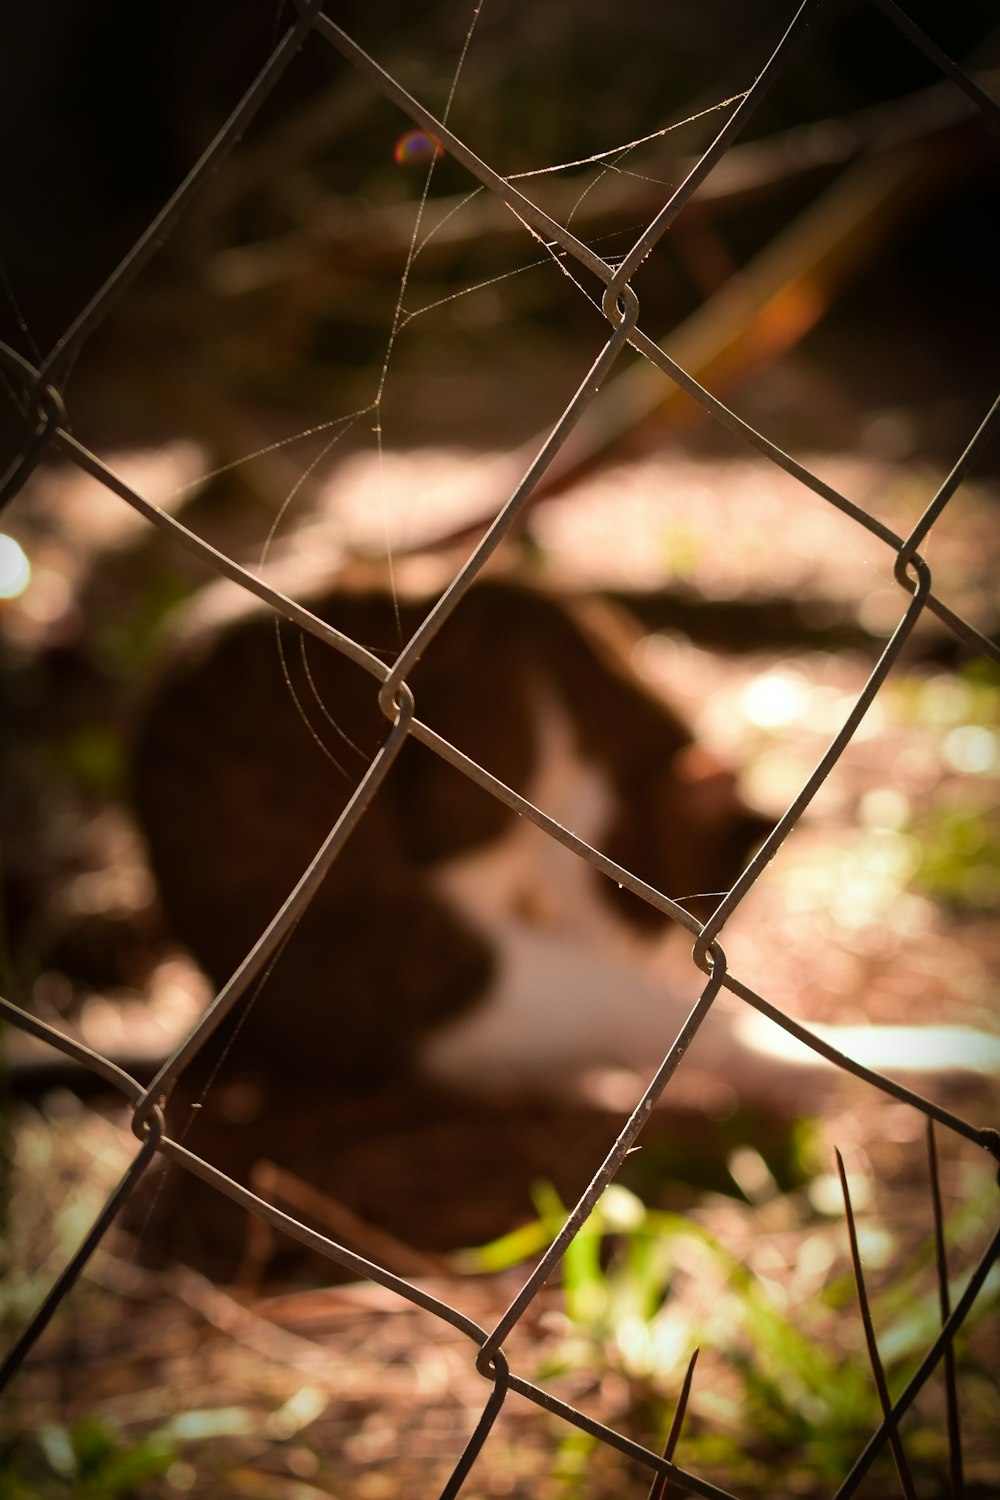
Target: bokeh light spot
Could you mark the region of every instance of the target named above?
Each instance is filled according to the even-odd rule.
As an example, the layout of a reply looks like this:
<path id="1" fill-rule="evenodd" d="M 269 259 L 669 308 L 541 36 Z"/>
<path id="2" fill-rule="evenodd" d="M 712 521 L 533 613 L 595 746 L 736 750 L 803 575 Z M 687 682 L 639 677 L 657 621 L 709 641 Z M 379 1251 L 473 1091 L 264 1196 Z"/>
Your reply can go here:
<path id="1" fill-rule="evenodd" d="M 31 577 L 31 568 L 28 558 L 17 541 L 8 535 L 0 534 L 0 599 L 13 599 L 19 597 L 26 589 Z"/>
<path id="2" fill-rule="evenodd" d="M 943 749 L 944 757 L 948 764 L 958 771 L 973 774 L 989 773 L 1000 769 L 1000 736 L 993 728 L 977 725 L 961 725 L 950 731 L 945 738 Z"/>
<path id="3" fill-rule="evenodd" d="M 805 684 L 799 674 L 789 671 L 775 671 L 756 677 L 743 689 L 742 700 L 743 712 L 747 719 L 759 728 L 772 729 L 790 724 L 804 711 L 806 692 Z"/>

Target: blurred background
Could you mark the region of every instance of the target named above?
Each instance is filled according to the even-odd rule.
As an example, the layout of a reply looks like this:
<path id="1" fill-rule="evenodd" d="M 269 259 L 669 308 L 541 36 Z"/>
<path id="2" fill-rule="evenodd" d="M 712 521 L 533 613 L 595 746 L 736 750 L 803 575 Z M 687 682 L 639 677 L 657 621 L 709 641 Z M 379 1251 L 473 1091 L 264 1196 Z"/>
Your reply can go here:
<path id="1" fill-rule="evenodd" d="M 351 554 L 464 558 L 564 408 L 606 337 L 597 283 L 535 237 L 330 48 L 313 36 L 237 147 L 82 350 L 63 383 L 70 429 L 130 484 L 255 569 L 303 536 L 337 570 Z M 871 3 L 823 7 L 758 113 L 635 277 L 643 329 L 753 427 L 900 536 L 908 533 L 987 412 L 996 388 L 997 130 Z M 635 668 L 683 706 L 703 743 L 740 768 L 748 797 L 776 819 L 838 729 L 904 608 L 887 547 L 806 487 L 781 473 L 630 351 L 548 474 L 512 546 L 545 582 L 612 594 L 643 622 Z M 4 513 L 0 543 L 1 984 L 11 997 L 112 1052 L 162 1047 L 207 999 L 202 979 L 165 934 L 128 808 L 130 734 L 171 611 L 211 576 L 95 482 L 53 458 Z M 727 928 L 730 967 L 785 1009 L 814 1020 L 958 1020 L 994 1030 L 1000 891 L 1000 675 L 928 617 L 801 828 Z M 482 4 L 412 6 L 339 5 L 338 22 L 476 152 L 611 263 L 628 250 L 751 85 L 791 16 L 781 3 Z M 0 337 L 37 364 L 118 264 L 223 122 L 288 23 L 288 8 L 269 0 L 158 1 L 9 0 L 0 23 Z M 306 1130 L 286 1165 L 355 1215 L 354 1234 L 384 1229 L 423 1254 L 466 1249 L 541 1213 L 526 1184 L 544 1176 L 570 1201 L 609 1129 L 608 1118 L 502 1120 L 444 1102 L 339 1102 L 336 1126 L 360 1144 L 331 1163 L 321 1129 Z M 823 1174 L 815 1135 L 748 1119 L 729 1101 L 684 1127 L 683 1150 L 667 1130 L 624 1180 L 645 1213 L 694 1212 L 752 1261 L 768 1193 L 794 1269 L 804 1235 L 823 1247 L 795 1297 L 815 1294 L 840 1247 L 828 1198 L 780 1196 Z M 29 1171 L 11 1190 L 24 1228 L 14 1261 L 55 1262 L 123 1148 L 100 1114 L 79 1110 L 58 1062 L 11 1043 Z M 999 551 L 994 443 L 935 528 L 927 549 L 938 595 L 995 640 Z M 897 1215 L 869 1243 L 891 1269 L 927 1209 L 911 1117 L 857 1094 L 834 1122 L 859 1174 L 874 1173 Z M 248 1245 L 205 1206 L 146 1240 L 150 1260 L 182 1256 L 225 1278 L 248 1253 L 258 1277 L 289 1273 L 280 1249 Z M 995 97 L 999 58 L 994 7 L 982 0 L 947 8 L 922 0 L 907 11 Z M 200 1147 L 239 1174 L 276 1148 L 266 1129 L 225 1158 L 245 1098 L 226 1090 Z M 676 1382 L 680 1346 L 611 1362 L 636 1412 Z M 951 1207 L 983 1202 L 988 1163 L 954 1163 Z M 26 439 L 15 390 L 0 391 L 3 468 Z M 43 1161 L 75 1220 L 38 1193 Z M 788 1401 L 786 1444 L 816 1412 Z M 987 1211 L 980 1206 L 963 1229 L 969 1260 Z M 977 1391 L 995 1397 L 996 1373 L 979 1361 Z M 968 1451 L 988 1464 L 982 1433 Z"/>

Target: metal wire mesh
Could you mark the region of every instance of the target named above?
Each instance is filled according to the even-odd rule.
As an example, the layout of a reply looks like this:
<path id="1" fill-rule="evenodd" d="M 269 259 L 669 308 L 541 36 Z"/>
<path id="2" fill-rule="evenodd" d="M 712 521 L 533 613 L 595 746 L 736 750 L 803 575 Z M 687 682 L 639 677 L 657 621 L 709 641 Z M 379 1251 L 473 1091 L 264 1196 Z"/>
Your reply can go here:
<path id="1" fill-rule="evenodd" d="M 823 786 L 892 671 L 916 623 L 930 612 L 959 638 L 999 661 L 998 647 L 939 598 L 922 549 L 995 429 L 1000 405 L 993 406 L 908 535 L 901 536 L 797 462 L 720 401 L 642 329 L 639 297 L 631 285 L 640 267 L 745 128 L 776 79 L 792 68 L 824 0 L 804 0 L 761 72 L 685 179 L 644 227 L 627 253 L 611 264 L 484 160 L 372 58 L 321 7 L 321 0 L 307 0 L 240 103 L 169 201 L 44 360 L 34 363 L 4 345 L 0 357 L 24 427 L 21 448 L 0 487 L 0 504 L 12 502 L 40 462 L 55 454 L 98 481 L 165 534 L 321 643 L 367 670 L 390 731 L 349 802 L 286 902 L 206 1012 L 147 1086 L 4 998 L 0 1011 L 6 1020 L 92 1071 L 131 1102 L 139 1149 L 121 1182 L 2 1365 L 2 1384 L 9 1382 L 88 1263 L 110 1224 L 158 1156 L 168 1159 L 295 1240 L 451 1325 L 469 1340 L 470 1356 L 488 1388 L 481 1417 L 441 1494 L 443 1499 L 459 1493 L 512 1390 L 691 1493 L 721 1497 L 725 1491 L 569 1405 L 510 1368 L 503 1348 L 619 1170 L 721 991 L 725 988 L 834 1064 L 920 1111 L 929 1119 L 1000 1157 L 998 1136 L 842 1055 L 729 971 L 724 946 L 725 926 Z M 603 347 L 471 554 L 391 666 L 225 555 L 120 480 L 69 426 L 64 384 L 78 354 L 226 159 L 298 50 L 306 43 L 334 51 L 510 211 L 526 230 L 596 287 L 609 330 Z M 161 1104 L 212 1035 L 257 982 L 374 801 L 402 747 L 411 736 L 605 875 L 650 903 L 690 934 L 705 986 L 643 1096 L 561 1228 L 493 1327 L 482 1327 L 428 1292 L 278 1210 L 166 1133 Z M 747 445 L 845 515 L 890 550 L 899 596 L 898 621 L 843 726 L 749 865 L 703 926 L 677 903 L 574 835 L 475 763 L 424 722 L 407 681 L 417 660 L 433 651 L 436 635 L 519 519 L 589 405 L 601 402 L 602 389 L 629 346 Z M 962 1327 L 1000 1249 L 998 1229 L 911 1379 L 894 1401 L 884 1400 L 882 1423 L 842 1480 L 837 1495 L 854 1493 Z M 976 82 L 954 63 L 890 0 L 879 7 L 906 40 L 921 49 L 974 108 L 995 124 L 1000 110 Z"/>

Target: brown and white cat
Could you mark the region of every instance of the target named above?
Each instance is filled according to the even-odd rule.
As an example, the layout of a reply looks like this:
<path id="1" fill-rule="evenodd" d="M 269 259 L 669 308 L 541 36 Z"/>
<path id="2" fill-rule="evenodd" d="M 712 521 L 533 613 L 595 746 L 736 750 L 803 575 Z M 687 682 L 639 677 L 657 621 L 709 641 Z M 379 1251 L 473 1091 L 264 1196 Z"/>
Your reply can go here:
<path id="1" fill-rule="evenodd" d="M 564 1089 L 592 1071 L 624 1069 L 650 1073 L 667 1050 L 702 984 L 692 964 L 688 988 L 670 982 L 660 958 L 669 921 L 411 739 L 240 1020 L 224 1029 L 244 1062 L 299 1082 L 364 1087 L 412 1071 L 470 1089 Z M 347 801 L 387 732 L 373 678 L 334 650 L 290 627 L 236 586 L 220 583 L 189 606 L 144 712 L 134 751 L 135 800 L 168 923 L 218 986 L 228 979 L 296 882 Z M 419 718 L 566 827 L 662 892 L 704 917 L 736 878 L 767 825 L 741 801 L 734 776 L 706 754 L 673 709 L 639 679 L 629 664 L 630 628 L 609 605 L 555 596 L 495 577 L 472 588 L 409 677 Z M 344 633 L 392 661 L 432 603 L 360 577 L 309 581 L 300 561 L 268 578 Z M 816 1062 L 804 1049 L 776 1055 L 777 1028 L 723 1009 L 710 1017 L 692 1049 L 737 1092 L 761 1094 L 782 1076 Z M 965 1066 L 969 1034 L 956 1034 L 940 1064 Z"/>

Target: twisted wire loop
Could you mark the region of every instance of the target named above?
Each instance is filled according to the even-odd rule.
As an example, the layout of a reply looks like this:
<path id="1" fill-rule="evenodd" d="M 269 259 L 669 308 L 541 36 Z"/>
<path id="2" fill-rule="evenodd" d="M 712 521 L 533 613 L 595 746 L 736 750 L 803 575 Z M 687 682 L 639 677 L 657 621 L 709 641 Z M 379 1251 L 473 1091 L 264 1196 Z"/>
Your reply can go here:
<path id="1" fill-rule="evenodd" d="M 0 1366 L 0 1389 L 10 1382 L 87 1266 L 112 1223 L 156 1157 L 172 1163 L 290 1239 L 453 1327 L 475 1350 L 475 1368 L 490 1386 L 481 1414 L 439 1495 L 455 1500 L 482 1453 L 510 1391 L 694 1494 L 732 1500 L 728 1492 L 572 1406 L 510 1368 L 504 1346 L 613 1181 L 723 988 L 833 1064 L 1000 1158 L 1000 1132 L 968 1120 L 842 1053 L 729 971 L 720 939 L 728 923 L 835 769 L 924 614 L 933 615 L 959 639 L 999 662 L 1000 647 L 933 592 L 931 572 L 920 550 L 997 429 L 1000 401 L 994 404 L 906 537 L 812 472 L 718 398 L 639 326 L 639 301 L 631 280 L 739 136 L 831 7 L 823 0 L 802 0 L 750 88 L 740 96 L 713 141 L 613 265 L 496 169 L 404 87 L 322 9 L 322 0 L 295 0 L 295 15 L 234 110 L 150 225 L 44 358 L 35 363 L 0 343 L 0 363 L 25 437 L 0 482 L 0 510 L 19 494 L 42 458 L 57 455 L 115 495 L 176 544 L 314 639 L 369 673 L 389 729 L 351 797 L 287 898 L 226 984 L 146 1086 L 72 1035 L 0 997 L 0 1018 L 100 1078 L 130 1102 L 138 1151 Z M 127 484 L 70 430 L 62 391 L 70 366 L 240 139 L 300 48 L 315 38 L 333 50 L 508 209 L 521 226 L 598 285 L 595 299 L 608 325 L 601 345 L 576 390 L 462 566 L 388 667 L 377 655 L 253 573 Z M 563 1223 L 491 1328 L 482 1327 L 448 1302 L 278 1208 L 166 1132 L 161 1106 L 182 1075 L 272 962 L 373 803 L 407 740 L 411 737 L 580 858 L 666 916 L 693 939 L 692 962 L 707 980 L 631 1114 Z M 603 389 L 628 347 L 748 447 L 892 551 L 894 579 L 907 598 L 900 618 L 841 727 L 754 857 L 703 925 L 676 901 L 588 843 L 477 763 L 420 718 L 408 678 L 503 541 L 509 536 L 573 429 Z M 922 1361 L 837 1490 L 838 1500 L 854 1494 L 964 1324 L 1000 1251 L 1000 1229 L 993 1236 Z M 884 15 L 992 124 L 1000 120 L 1000 106 L 891 0 L 874 0 Z"/>
<path id="2" fill-rule="evenodd" d="M 711 144 L 620 263 L 609 285 L 609 292 L 616 296 L 667 231 L 681 210 L 691 198 L 745 127 L 785 68 L 805 29 L 821 7 L 823 0 L 802 0 L 798 10 L 758 77 Z"/>
<path id="3" fill-rule="evenodd" d="M 30 435 L 19 453 L 11 463 L 0 480 L 0 515 L 25 485 L 65 421 L 65 406 L 61 393 L 53 383 L 44 381 L 40 371 L 35 370 L 24 358 L 5 344 L 0 343 L 0 362 L 5 374 L 14 383 L 11 387 L 12 402 L 24 424 L 30 426 Z"/>
<path id="4" fill-rule="evenodd" d="M 470 1436 L 450 1476 L 440 1492 L 440 1500 L 453 1500 L 459 1493 L 490 1435 L 504 1404 L 511 1380 L 508 1362 L 502 1351 L 498 1350 L 490 1360 L 488 1370 L 480 1368 L 481 1361 L 477 1360 L 477 1368 L 494 1383 L 476 1428 Z"/>

